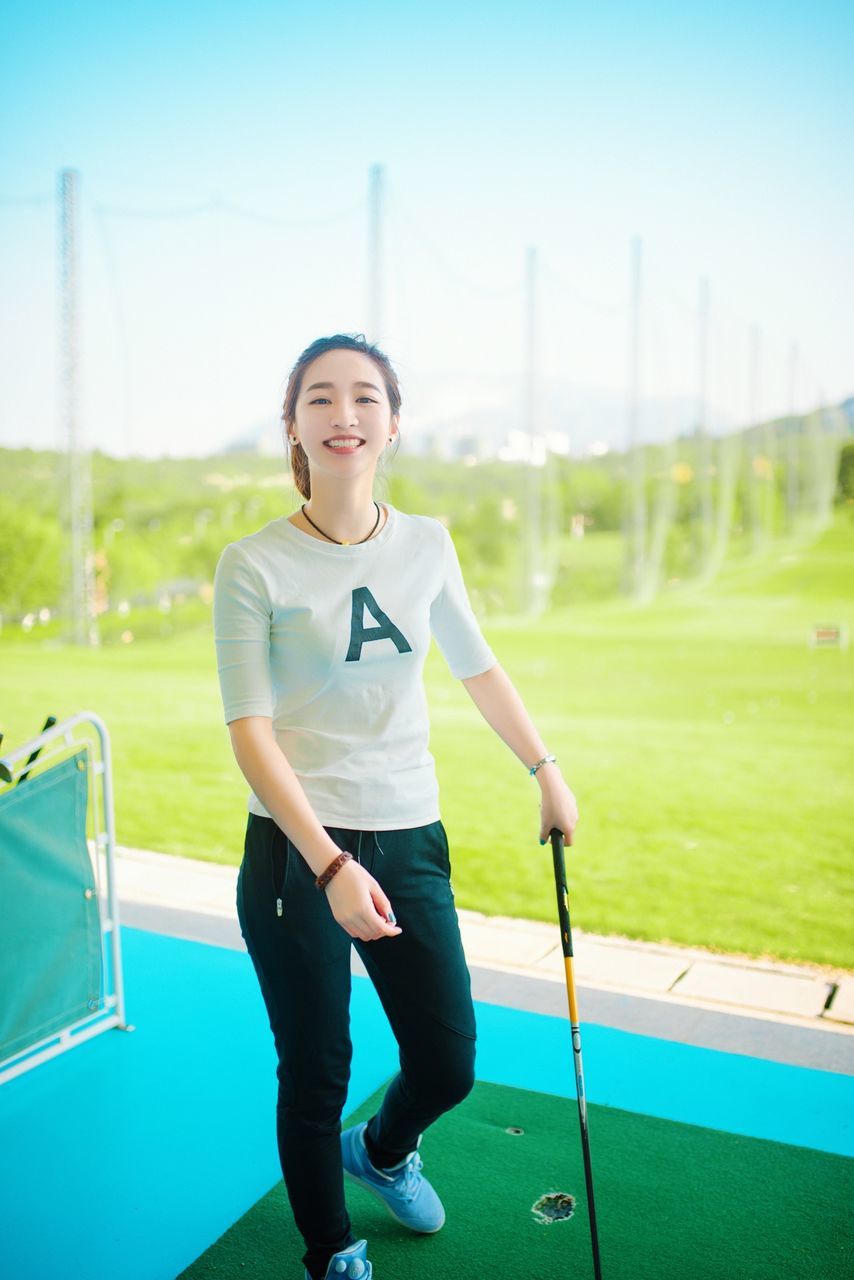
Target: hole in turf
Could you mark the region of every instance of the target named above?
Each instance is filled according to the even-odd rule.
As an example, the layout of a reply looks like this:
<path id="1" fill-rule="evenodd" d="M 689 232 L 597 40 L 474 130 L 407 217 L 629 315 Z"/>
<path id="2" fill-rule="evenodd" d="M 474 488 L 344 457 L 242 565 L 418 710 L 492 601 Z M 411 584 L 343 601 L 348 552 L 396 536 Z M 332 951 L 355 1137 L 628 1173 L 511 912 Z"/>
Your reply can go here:
<path id="1" fill-rule="evenodd" d="M 575 1206 L 575 1197 L 567 1193 L 553 1192 L 541 1196 L 533 1205 L 531 1211 L 538 1223 L 547 1224 L 568 1219 L 573 1215 Z"/>
<path id="2" fill-rule="evenodd" d="M 505 1129 L 506 1133 L 516 1136 L 517 1135 L 523 1135 L 524 1131 L 522 1128 L 514 1126 L 510 1126 Z"/>

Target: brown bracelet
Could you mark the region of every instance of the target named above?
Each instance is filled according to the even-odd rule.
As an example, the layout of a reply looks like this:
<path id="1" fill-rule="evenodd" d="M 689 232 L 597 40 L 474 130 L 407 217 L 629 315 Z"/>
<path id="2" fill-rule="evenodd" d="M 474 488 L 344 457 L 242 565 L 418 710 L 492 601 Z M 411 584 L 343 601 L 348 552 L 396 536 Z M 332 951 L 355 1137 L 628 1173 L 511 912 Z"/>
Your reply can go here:
<path id="1" fill-rule="evenodd" d="M 327 867 L 323 873 L 316 878 L 316 887 L 320 890 L 324 889 L 331 879 L 346 861 L 352 859 L 352 854 L 346 851 L 342 851 Z"/>

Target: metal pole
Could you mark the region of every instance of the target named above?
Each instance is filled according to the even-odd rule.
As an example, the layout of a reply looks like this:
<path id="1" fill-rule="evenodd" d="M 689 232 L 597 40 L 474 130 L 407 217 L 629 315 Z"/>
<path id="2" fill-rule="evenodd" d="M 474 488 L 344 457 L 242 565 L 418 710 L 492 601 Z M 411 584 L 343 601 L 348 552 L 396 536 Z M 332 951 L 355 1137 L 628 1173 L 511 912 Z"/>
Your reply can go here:
<path id="1" fill-rule="evenodd" d="M 78 171 L 67 169 L 61 171 L 59 183 L 59 374 L 60 458 L 64 452 L 65 468 L 61 507 L 65 515 L 64 561 L 62 579 L 65 584 L 65 612 L 70 621 L 70 637 L 76 644 L 99 645 L 99 635 L 94 606 L 95 595 L 91 461 L 83 442 L 79 411 L 79 299 L 77 235 Z"/>
<path id="2" fill-rule="evenodd" d="M 642 593 L 646 558 L 646 508 L 644 488 L 644 458 L 639 433 L 641 351 L 640 340 L 642 239 L 634 236 L 631 245 L 630 320 L 627 421 L 626 475 L 623 504 L 624 565 L 623 576 L 623 590 L 636 599 Z"/>
<path id="3" fill-rule="evenodd" d="M 712 515 L 711 464 L 711 453 L 707 422 L 707 385 L 709 321 L 709 286 L 707 277 L 701 277 L 699 289 L 697 347 L 697 422 L 695 430 L 697 473 L 697 485 L 699 501 L 700 563 L 699 568 L 701 573 L 706 569 L 711 549 Z"/>
<path id="4" fill-rule="evenodd" d="M 761 497 L 765 492 L 765 471 L 768 462 L 764 457 L 760 424 L 759 393 L 759 374 L 760 334 L 758 326 L 754 323 L 750 325 L 749 338 L 748 391 L 748 420 L 752 444 L 749 460 L 749 469 L 746 479 L 746 503 L 749 516 L 751 544 L 754 552 L 759 550 L 764 540 L 763 514 Z"/>
<path id="5" fill-rule="evenodd" d="M 526 304 L 526 364 L 524 409 L 529 441 L 529 454 L 527 470 L 527 504 L 528 510 L 527 529 L 525 587 L 523 598 L 523 609 L 535 618 L 542 610 L 542 585 L 544 575 L 541 566 L 541 483 L 540 468 L 535 462 L 538 445 L 537 355 L 536 306 L 537 265 L 537 251 L 535 246 L 528 246 L 526 257 L 525 284 Z"/>
<path id="6" fill-rule="evenodd" d="M 383 320 L 382 311 L 382 283 L 381 258 L 383 183 L 383 167 L 377 164 L 370 167 L 369 175 L 368 275 L 368 300 L 367 304 L 368 324 L 368 340 L 372 342 L 381 341 Z"/>
<path id="7" fill-rule="evenodd" d="M 788 420 L 786 426 L 786 439 L 787 443 L 786 456 L 786 503 L 787 527 L 789 531 L 793 531 L 797 511 L 799 492 L 799 477 L 798 473 L 799 459 L 800 424 L 796 417 L 796 391 L 798 356 L 798 346 L 792 342 L 789 350 L 788 373 Z"/>

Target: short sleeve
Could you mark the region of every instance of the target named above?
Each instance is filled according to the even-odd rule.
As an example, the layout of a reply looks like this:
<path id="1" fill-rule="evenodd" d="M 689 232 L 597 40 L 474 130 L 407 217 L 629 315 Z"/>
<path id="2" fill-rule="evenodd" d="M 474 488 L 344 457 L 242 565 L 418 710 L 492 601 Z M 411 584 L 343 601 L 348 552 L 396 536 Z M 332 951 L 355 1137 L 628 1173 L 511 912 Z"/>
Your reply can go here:
<path id="1" fill-rule="evenodd" d="M 215 570 L 213 589 L 213 625 L 218 675 L 226 724 L 235 719 L 251 715 L 273 717 L 274 704 L 269 659 L 271 611 L 268 598 L 259 576 L 239 544 L 231 543 L 224 548 Z"/>
<path id="2" fill-rule="evenodd" d="M 483 636 L 469 599 L 454 543 L 449 531 L 441 522 L 436 521 L 441 530 L 444 573 L 442 589 L 431 604 L 430 617 L 431 629 L 454 677 L 460 679 L 465 679 L 484 672 L 497 664 L 497 658 Z"/>

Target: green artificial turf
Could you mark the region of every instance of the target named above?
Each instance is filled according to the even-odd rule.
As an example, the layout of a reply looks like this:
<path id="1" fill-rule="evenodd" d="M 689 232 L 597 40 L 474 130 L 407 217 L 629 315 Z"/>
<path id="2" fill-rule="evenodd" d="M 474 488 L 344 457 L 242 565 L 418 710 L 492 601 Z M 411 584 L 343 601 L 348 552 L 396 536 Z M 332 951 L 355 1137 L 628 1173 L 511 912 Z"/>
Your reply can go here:
<path id="1" fill-rule="evenodd" d="M 854 1251 L 848 1226 L 854 1185 L 854 1162 L 840 1156 L 593 1105 L 587 1106 L 595 1201 L 603 1280 L 831 1280 L 852 1274 Z M 439 1233 L 418 1236 L 396 1222 L 371 1192 L 348 1181 L 344 1188 L 355 1238 L 366 1237 L 377 1280 L 427 1276 L 432 1280 L 455 1280 L 470 1276 L 510 1280 L 583 1280 L 594 1275 L 577 1101 L 477 1081 L 469 1097 L 433 1124 L 420 1144 L 425 1172 L 444 1202 L 447 1218 Z M 180 1280 L 211 1280 L 238 1277 L 302 1280 L 304 1243 L 294 1224 L 282 1180 L 182 1274 Z M 558 1191 L 575 1197 L 573 1216 L 544 1225 L 531 1210 L 540 1197 Z M 344 1127 L 373 1115 L 385 1091 L 385 1084 L 344 1122 Z"/>
<path id="2" fill-rule="evenodd" d="M 616 600 L 586 603 L 532 622 L 484 620 L 484 631 L 576 797 L 581 819 L 566 856 L 573 926 L 591 932 L 852 968 L 850 782 L 854 668 L 850 649 L 812 649 L 806 641 L 813 622 L 851 621 L 854 551 L 850 515 L 843 512 L 818 540 L 724 567 L 712 586 L 666 595 L 645 609 Z M 147 639 L 90 650 L 2 638 L 1 726 L 7 748 L 36 735 L 49 713 L 61 718 L 91 709 L 105 718 L 112 741 L 118 843 L 237 866 L 242 855 L 248 788 L 234 760 L 221 710 L 212 632 L 208 623 L 165 639 Z M 539 846 L 539 787 L 483 718 L 434 645 L 424 669 L 444 822 L 448 829 L 457 907 L 553 922 L 556 917 L 550 846 Z"/>

